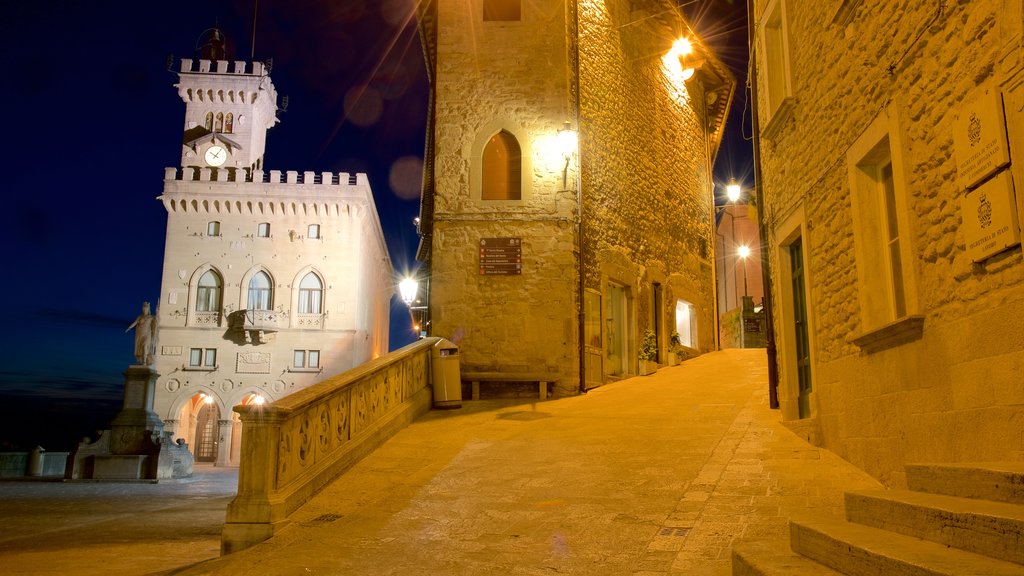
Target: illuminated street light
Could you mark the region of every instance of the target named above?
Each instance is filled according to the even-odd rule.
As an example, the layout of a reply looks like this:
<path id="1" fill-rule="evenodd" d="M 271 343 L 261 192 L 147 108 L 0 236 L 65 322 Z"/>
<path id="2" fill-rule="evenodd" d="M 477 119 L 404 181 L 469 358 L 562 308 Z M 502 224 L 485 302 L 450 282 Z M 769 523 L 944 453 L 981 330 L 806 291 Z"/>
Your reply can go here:
<path id="1" fill-rule="evenodd" d="M 737 181 L 733 177 L 729 182 L 726 187 L 727 196 L 730 202 L 734 203 L 738 201 L 741 195 L 741 187 Z"/>
<path id="2" fill-rule="evenodd" d="M 578 136 L 575 130 L 572 129 L 570 122 L 566 121 L 558 132 L 557 137 L 557 146 L 565 161 L 563 171 L 563 190 L 567 188 L 567 180 L 568 170 L 572 157 L 576 154 L 578 145 Z"/>
<path id="3" fill-rule="evenodd" d="M 415 302 L 418 290 L 418 282 L 412 278 L 406 278 L 399 283 L 399 290 L 402 300 L 407 306 L 412 307 L 413 303 Z"/>
<path id="4" fill-rule="evenodd" d="M 746 263 L 747 259 L 751 252 L 749 246 L 742 245 L 738 247 L 737 252 L 738 256 L 742 259 L 743 263 L 744 291 L 744 298 L 748 298 L 747 281 L 747 270 Z"/>

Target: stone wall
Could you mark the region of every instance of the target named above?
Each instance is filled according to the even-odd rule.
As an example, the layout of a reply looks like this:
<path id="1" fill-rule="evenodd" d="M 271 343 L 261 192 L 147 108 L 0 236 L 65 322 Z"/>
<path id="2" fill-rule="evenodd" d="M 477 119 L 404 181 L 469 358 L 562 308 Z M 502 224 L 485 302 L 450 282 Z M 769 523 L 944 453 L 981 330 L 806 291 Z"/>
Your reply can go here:
<path id="1" fill-rule="evenodd" d="M 715 347 L 711 236 L 710 144 L 685 86 L 666 75 L 662 59 L 684 26 L 669 2 L 651 2 L 646 11 L 631 11 L 627 0 L 610 3 L 548 1 L 523 3 L 522 22 L 483 22 L 480 0 L 437 3 L 437 30 L 435 194 L 430 268 L 432 333 L 458 342 L 463 365 L 475 369 L 521 371 L 528 369 L 559 372 L 559 392 L 571 393 L 579 384 L 579 213 L 577 191 L 581 189 L 586 287 L 601 293 L 611 278 L 630 287 L 633 347 L 630 361 L 635 371 L 635 341 L 651 320 L 651 283 L 664 285 L 663 327 L 671 321 L 677 297 L 697 305 L 701 350 Z M 481 142 L 503 128 L 518 138 L 525 162 L 523 200 L 512 202 L 479 201 L 479 158 Z M 479 240 L 494 237 L 522 238 L 523 264 L 522 275 L 488 276 L 479 274 Z M 579 129 L 579 153 L 567 165 L 554 148 L 556 134 L 566 120 Z M 669 329 L 661 337 L 667 345 Z"/>
<path id="2" fill-rule="evenodd" d="M 778 296 L 786 292 L 786 247 L 795 229 L 802 229 L 811 333 L 812 413 L 819 419 L 824 445 L 892 486 L 904 485 L 903 466 L 906 462 L 1024 459 L 1024 390 L 1020 377 L 1024 363 L 1024 326 L 1020 312 L 1024 299 L 1020 246 L 974 264 L 965 249 L 953 130 L 956 116 L 987 81 L 999 87 L 1005 97 L 1011 159 L 1024 149 L 1021 112 L 1021 28 L 1023 9 L 1020 0 L 980 0 L 972 2 L 798 2 L 782 0 L 788 32 L 793 108 L 781 121 L 768 116 L 763 49 L 758 60 L 763 182 L 776 309 L 776 332 L 780 335 L 780 392 L 786 419 L 796 418 L 797 382 L 788 358 L 796 352 L 785 336 L 793 305 Z M 920 337 L 879 350 L 865 350 L 853 340 L 874 328 L 864 323 L 864 269 L 872 258 L 885 259 L 885 252 L 857 255 L 848 151 L 882 113 L 897 118 L 898 131 L 889 141 L 901 157 L 906 201 L 903 236 L 912 257 L 903 263 L 909 282 L 909 313 L 924 316 Z M 1009 169 L 1018 183 L 1024 182 L 1021 162 L 1015 160 Z M 756 0 L 756 20 L 770 2 Z"/>

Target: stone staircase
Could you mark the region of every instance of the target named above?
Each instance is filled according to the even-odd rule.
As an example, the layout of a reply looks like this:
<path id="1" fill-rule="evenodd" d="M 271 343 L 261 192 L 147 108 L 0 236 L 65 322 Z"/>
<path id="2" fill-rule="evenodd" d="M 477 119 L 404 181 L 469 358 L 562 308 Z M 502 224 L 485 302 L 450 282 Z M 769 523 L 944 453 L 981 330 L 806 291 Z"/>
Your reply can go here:
<path id="1" fill-rule="evenodd" d="M 1024 462 L 951 464 L 914 464 L 906 467 L 909 490 L 881 490 L 848 492 L 845 496 L 846 521 L 830 518 L 790 520 L 790 550 L 764 542 L 742 542 L 733 547 L 733 576 L 776 575 L 809 576 L 818 575 L 878 576 L 987 575 L 1024 576 Z"/>

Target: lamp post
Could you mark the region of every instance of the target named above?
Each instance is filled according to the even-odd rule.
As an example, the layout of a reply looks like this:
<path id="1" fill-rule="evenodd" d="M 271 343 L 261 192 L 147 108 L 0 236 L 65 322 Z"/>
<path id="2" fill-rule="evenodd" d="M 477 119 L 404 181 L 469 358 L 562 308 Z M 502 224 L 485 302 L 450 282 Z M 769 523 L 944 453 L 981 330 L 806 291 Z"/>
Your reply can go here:
<path id="1" fill-rule="evenodd" d="M 578 142 L 577 132 L 573 130 L 570 122 L 566 121 L 558 132 L 557 137 L 558 148 L 565 161 L 563 171 L 563 190 L 567 189 L 567 178 L 570 161 L 577 150 Z"/>
<path id="2" fill-rule="evenodd" d="M 418 290 L 418 283 L 415 279 L 407 277 L 399 283 L 399 290 L 401 298 L 406 305 L 411 308 L 416 298 Z"/>
<path id="3" fill-rule="evenodd" d="M 750 249 L 747 245 L 742 245 L 737 249 L 737 253 L 743 264 L 744 293 L 744 299 L 748 298 L 747 281 L 747 274 L 746 261 L 750 254 Z"/>

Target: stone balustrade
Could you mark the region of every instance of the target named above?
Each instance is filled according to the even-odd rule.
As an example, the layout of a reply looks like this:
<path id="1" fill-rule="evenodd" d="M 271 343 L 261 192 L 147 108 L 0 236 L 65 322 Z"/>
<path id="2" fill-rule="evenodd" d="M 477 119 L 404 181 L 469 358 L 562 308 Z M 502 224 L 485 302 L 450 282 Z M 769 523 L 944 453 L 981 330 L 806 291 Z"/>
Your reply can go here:
<path id="1" fill-rule="evenodd" d="M 317 492 L 417 417 L 429 410 L 431 403 L 430 355 L 437 338 L 426 338 L 265 406 L 235 406 L 243 424 L 238 494 L 228 506 L 222 541 L 222 555 L 249 547 L 269 538 L 288 523 L 288 516 L 306 502 Z"/>

